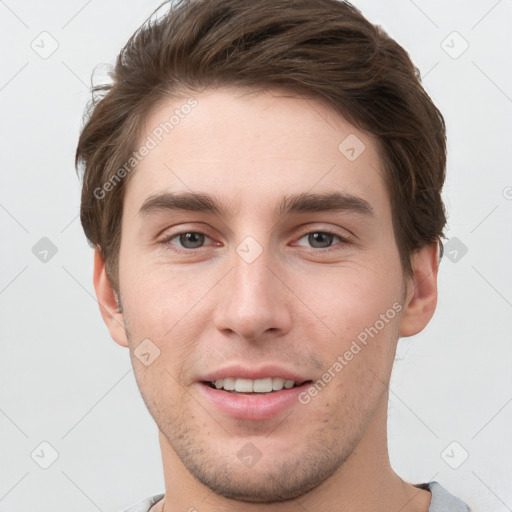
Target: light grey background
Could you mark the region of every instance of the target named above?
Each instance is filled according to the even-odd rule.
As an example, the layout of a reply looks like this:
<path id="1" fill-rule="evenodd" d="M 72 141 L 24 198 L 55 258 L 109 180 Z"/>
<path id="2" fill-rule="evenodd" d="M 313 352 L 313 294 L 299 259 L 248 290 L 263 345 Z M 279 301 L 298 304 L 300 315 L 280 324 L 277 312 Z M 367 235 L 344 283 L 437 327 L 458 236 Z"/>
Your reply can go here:
<path id="1" fill-rule="evenodd" d="M 0 0 L 0 106 L 1 162 L 0 217 L 2 240 L 0 272 L 0 512 L 64 510 L 114 512 L 164 489 L 157 430 L 140 397 L 126 350 L 113 343 L 101 319 L 92 284 L 92 251 L 87 245 L 78 219 L 80 186 L 72 164 L 93 67 L 111 62 L 132 33 L 160 2 Z M 392 465 L 403 478 L 414 483 L 436 480 L 469 503 L 476 512 L 512 510 L 512 324 L 512 141 L 511 0 L 454 1 L 360 0 L 354 2 L 370 20 L 382 25 L 410 54 L 424 77 L 424 85 L 444 115 L 448 126 L 448 176 L 444 194 L 449 217 L 447 254 L 440 267 L 438 309 L 432 322 L 421 335 L 401 340 L 390 388 L 389 442 Z M 36 244 L 46 236 L 58 249 L 55 255 Z M 47 470 L 39 466 L 52 462 L 52 448 L 41 443 L 48 442 L 59 456 Z"/>

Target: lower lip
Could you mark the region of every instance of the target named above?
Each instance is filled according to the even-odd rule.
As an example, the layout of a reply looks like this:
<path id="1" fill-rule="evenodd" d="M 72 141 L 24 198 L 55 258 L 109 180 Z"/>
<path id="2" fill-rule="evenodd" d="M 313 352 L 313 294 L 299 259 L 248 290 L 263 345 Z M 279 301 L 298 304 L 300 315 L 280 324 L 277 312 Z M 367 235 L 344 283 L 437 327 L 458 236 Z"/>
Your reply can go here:
<path id="1" fill-rule="evenodd" d="M 277 416 L 290 407 L 298 403 L 298 397 L 312 382 L 307 382 L 294 388 L 271 392 L 265 395 L 234 394 L 223 390 L 219 390 L 212 388 L 206 384 L 199 382 L 199 387 L 201 391 L 214 406 L 223 413 L 234 418 L 248 420 L 266 420 Z"/>

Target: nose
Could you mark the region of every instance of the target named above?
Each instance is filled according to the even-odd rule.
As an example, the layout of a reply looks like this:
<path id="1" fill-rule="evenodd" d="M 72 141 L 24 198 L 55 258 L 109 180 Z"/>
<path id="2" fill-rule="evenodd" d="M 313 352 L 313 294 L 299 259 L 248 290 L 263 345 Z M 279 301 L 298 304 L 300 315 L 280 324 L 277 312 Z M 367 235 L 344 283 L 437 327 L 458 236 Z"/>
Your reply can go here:
<path id="1" fill-rule="evenodd" d="M 283 281 L 282 273 L 272 268 L 270 256 L 264 251 L 256 260 L 249 263 L 235 253 L 232 262 L 231 270 L 223 281 L 214 315 L 214 322 L 217 329 L 225 334 L 235 333 L 240 337 L 246 340 L 256 341 L 284 335 L 291 329 L 292 322 L 291 305 L 291 295 Z"/>

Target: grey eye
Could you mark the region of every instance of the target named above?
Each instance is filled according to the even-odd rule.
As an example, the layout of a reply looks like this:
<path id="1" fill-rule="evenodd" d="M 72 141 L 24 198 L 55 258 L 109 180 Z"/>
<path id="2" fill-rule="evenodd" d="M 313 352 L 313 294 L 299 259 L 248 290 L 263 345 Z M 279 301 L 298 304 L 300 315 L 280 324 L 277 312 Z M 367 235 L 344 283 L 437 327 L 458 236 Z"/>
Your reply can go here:
<path id="1" fill-rule="evenodd" d="M 307 242 L 311 247 L 316 248 L 327 248 L 332 245 L 335 237 L 342 240 L 340 236 L 331 233 L 319 231 L 313 231 L 302 236 L 300 240 L 307 238 Z M 298 245 L 303 245 L 302 243 Z"/>
<path id="2" fill-rule="evenodd" d="M 206 235 L 196 232 L 188 232 L 177 235 L 174 239 L 179 237 L 179 241 L 181 245 L 185 248 L 190 249 L 195 249 L 201 247 L 204 243 Z"/>

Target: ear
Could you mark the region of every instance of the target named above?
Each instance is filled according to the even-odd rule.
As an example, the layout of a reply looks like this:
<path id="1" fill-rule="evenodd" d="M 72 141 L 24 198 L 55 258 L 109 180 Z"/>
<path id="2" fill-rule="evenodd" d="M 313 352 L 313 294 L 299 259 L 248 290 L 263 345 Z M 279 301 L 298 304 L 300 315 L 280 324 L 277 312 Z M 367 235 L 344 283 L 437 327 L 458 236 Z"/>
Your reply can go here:
<path id="1" fill-rule="evenodd" d="M 128 344 L 123 314 L 119 311 L 119 307 L 115 292 L 107 275 L 104 260 L 99 249 L 96 247 L 94 257 L 94 274 L 93 278 L 96 295 L 100 308 L 100 312 L 113 340 L 121 346 L 128 347 Z"/>
<path id="2" fill-rule="evenodd" d="M 406 298 L 400 324 L 400 337 L 405 337 L 414 335 L 422 331 L 431 319 L 434 313 L 437 303 L 437 279 L 439 260 L 438 252 L 440 247 L 437 243 L 433 243 L 422 248 L 412 255 L 411 263 L 414 274 L 406 280 L 407 286 Z"/>

